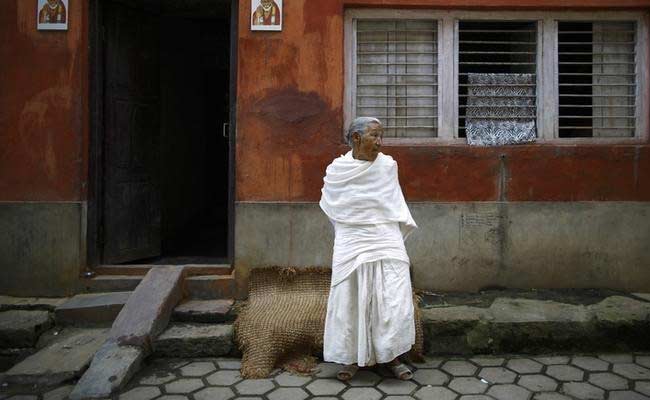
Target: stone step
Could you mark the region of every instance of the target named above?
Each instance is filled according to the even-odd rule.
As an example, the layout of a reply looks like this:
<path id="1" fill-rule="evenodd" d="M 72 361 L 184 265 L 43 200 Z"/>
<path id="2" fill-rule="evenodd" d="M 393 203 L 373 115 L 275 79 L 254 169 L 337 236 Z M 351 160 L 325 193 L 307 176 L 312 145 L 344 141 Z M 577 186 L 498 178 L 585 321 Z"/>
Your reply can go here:
<path id="1" fill-rule="evenodd" d="M 128 299 L 132 292 L 127 291 L 121 292 L 95 293 L 76 295 L 55 309 L 55 320 L 58 325 L 66 326 L 67 325 L 83 326 L 94 325 L 110 325 L 119 313 Z"/>
<path id="2" fill-rule="evenodd" d="M 42 333 L 49 329 L 53 324 L 53 320 L 50 312 L 39 310 L 9 310 L 0 312 L 0 348 L 10 349 L 34 347 Z"/>
<path id="3" fill-rule="evenodd" d="M 189 298 L 196 299 L 226 299 L 236 297 L 237 289 L 235 278 L 235 272 L 233 271 L 226 275 L 209 275 L 187 276 L 185 279 L 185 292 Z M 142 280 L 142 276 L 132 275 L 101 275 L 87 279 L 83 279 L 81 284 L 84 291 L 91 293 L 122 291 L 133 291 Z"/>
<path id="4" fill-rule="evenodd" d="M 233 324 L 215 324 L 211 323 L 207 324 L 197 323 L 173 323 L 153 342 L 153 355 L 159 357 L 189 358 L 198 357 L 213 357 L 236 354 L 235 347 L 233 343 Z"/>
<path id="5" fill-rule="evenodd" d="M 44 298 L 22 297 L 16 297 L 0 295 L 0 311 L 13 310 L 32 310 L 55 311 L 53 310 L 69 299 L 67 297 L 53 298 Z"/>
<path id="6" fill-rule="evenodd" d="M 101 265 L 93 268 L 93 272 L 97 275 L 139 276 L 144 276 L 150 269 L 155 268 L 165 267 L 168 265 L 137 264 L 135 265 Z M 231 265 L 227 264 L 215 264 L 211 265 L 197 264 L 182 265 L 186 276 L 207 275 L 229 275 L 232 271 Z"/>
<path id="7" fill-rule="evenodd" d="M 4 373 L 4 380 L 9 383 L 28 385 L 55 385 L 79 376 L 87 368 L 95 353 L 107 337 L 108 329 L 88 329 L 66 328 L 55 336 L 52 342 L 39 351 L 20 362 Z"/>
<path id="8" fill-rule="evenodd" d="M 215 300 L 186 300 L 175 308 L 171 319 L 177 322 L 216 323 L 231 321 L 235 319 L 236 315 L 233 310 L 234 300 L 230 299 L 219 299 Z"/>

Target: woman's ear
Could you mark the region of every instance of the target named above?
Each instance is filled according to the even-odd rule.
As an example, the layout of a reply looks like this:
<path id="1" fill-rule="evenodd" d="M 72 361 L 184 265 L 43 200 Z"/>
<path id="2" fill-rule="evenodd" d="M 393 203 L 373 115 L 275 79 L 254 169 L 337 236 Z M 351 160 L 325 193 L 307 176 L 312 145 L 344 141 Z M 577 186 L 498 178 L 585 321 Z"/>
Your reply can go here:
<path id="1" fill-rule="evenodd" d="M 352 135 L 352 141 L 356 143 L 358 143 L 360 142 L 361 136 L 358 132 L 354 132 Z"/>

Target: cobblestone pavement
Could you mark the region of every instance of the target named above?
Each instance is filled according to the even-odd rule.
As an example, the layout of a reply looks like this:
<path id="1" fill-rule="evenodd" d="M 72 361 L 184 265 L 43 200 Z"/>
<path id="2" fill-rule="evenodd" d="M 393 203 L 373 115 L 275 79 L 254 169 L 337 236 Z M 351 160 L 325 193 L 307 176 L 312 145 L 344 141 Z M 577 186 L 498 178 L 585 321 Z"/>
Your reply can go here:
<path id="1" fill-rule="evenodd" d="M 528 357 L 522 356 L 508 356 L 428 358 L 426 363 L 414 365 L 414 380 L 405 382 L 393 379 L 384 367 L 360 370 L 351 382 L 342 383 L 335 379 L 338 365 L 322 363 L 315 377 L 300 376 L 278 371 L 269 379 L 243 380 L 239 374 L 240 361 L 235 359 L 154 359 L 137 375 L 123 392 L 114 396 L 113 400 L 225 400 L 229 399 L 254 400 L 331 400 L 335 399 L 354 400 L 404 400 L 409 399 L 430 400 L 565 400 L 576 399 L 631 400 L 650 399 L 650 354 L 603 354 L 599 355 L 561 355 Z M 47 400 L 64 399 L 73 387 L 68 385 L 43 393 L 25 393 L 11 397 L 0 394 L 0 399 L 23 400 Z"/>

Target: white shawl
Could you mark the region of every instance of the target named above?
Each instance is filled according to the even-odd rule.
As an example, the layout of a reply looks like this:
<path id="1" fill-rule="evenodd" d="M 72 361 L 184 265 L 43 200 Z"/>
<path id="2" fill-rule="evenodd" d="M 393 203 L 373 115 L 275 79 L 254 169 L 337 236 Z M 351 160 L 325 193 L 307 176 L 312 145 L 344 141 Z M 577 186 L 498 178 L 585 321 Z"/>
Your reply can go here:
<path id="1" fill-rule="evenodd" d="M 397 164 L 392 157 L 379 153 L 374 162 L 353 159 L 351 151 L 343 156 L 336 158 L 327 168 L 320 202 L 320 206 L 337 228 L 333 259 L 332 286 L 343 280 L 361 264 L 384 258 L 394 258 L 409 262 L 404 247 L 403 240 L 417 227 L 410 213 L 399 184 L 398 177 Z M 399 223 L 399 228 L 396 235 L 391 232 L 389 223 Z"/>

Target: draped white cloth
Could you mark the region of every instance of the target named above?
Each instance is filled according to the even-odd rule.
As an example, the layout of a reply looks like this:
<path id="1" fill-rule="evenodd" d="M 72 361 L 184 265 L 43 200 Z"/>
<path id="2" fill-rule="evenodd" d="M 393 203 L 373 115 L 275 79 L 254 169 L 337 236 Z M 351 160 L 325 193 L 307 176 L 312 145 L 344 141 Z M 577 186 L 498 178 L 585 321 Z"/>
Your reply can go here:
<path id="1" fill-rule="evenodd" d="M 320 202 L 320 206 L 331 221 L 335 222 L 336 232 L 333 256 L 332 275 L 332 286 L 338 284 L 361 264 L 387 258 L 397 259 L 410 263 L 402 241 L 417 227 L 410 213 L 399 184 L 398 177 L 397 164 L 392 157 L 379 153 L 374 162 L 353 159 L 351 151 L 343 156 L 336 158 L 327 168 Z M 400 228 L 397 233 L 383 224 L 398 223 Z"/>
<path id="2" fill-rule="evenodd" d="M 353 159 L 352 152 L 336 159 L 327 167 L 320 205 L 335 227 L 335 240 L 333 252 L 332 280 L 325 325 L 324 344 L 324 360 L 345 364 L 357 364 L 362 366 L 388 362 L 409 350 L 415 340 L 415 331 L 411 284 L 409 272 L 409 259 L 404 246 L 404 239 L 417 227 L 411 215 L 398 182 L 397 164 L 391 157 L 380 153 L 374 162 Z"/>

